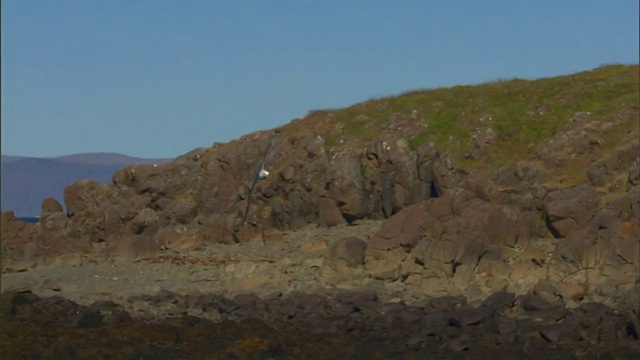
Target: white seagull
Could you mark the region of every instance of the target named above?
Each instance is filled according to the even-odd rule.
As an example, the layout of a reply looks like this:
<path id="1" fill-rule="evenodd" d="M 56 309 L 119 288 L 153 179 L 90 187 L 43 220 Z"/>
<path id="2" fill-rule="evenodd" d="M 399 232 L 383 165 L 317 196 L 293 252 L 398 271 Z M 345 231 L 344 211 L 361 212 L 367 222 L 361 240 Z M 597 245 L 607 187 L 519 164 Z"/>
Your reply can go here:
<path id="1" fill-rule="evenodd" d="M 248 216 L 249 209 L 252 199 L 253 194 L 255 190 L 256 185 L 258 181 L 266 179 L 269 175 L 269 171 L 265 169 L 266 162 L 268 157 L 272 151 L 276 143 L 276 140 L 279 133 L 276 133 L 276 137 L 274 137 L 270 143 L 257 171 L 254 173 L 254 177 L 253 182 L 249 190 L 246 208 L 244 213 L 243 220 L 241 225 L 244 225 L 247 220 Z"/>

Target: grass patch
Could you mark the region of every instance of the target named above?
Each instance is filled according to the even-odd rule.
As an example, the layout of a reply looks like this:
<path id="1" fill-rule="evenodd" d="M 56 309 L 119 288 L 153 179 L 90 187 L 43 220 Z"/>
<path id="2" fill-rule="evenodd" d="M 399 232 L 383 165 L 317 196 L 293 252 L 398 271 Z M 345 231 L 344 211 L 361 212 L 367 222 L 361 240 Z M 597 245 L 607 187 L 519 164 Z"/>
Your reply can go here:
<path id="1" fill-rule="evenodd" d="M 469 149 L 473 134 L 478 129 L 490 128 L 498 132 L 498 142 L 478 161 L 492 167 L 530 157 L 533 150 L 568 123 L 577 112 L 591 112 L 593 118 L 614 121 L 622 109 L 637 108 L 640 97 L 638 65 L 606 65 L 593 70 L 570 75 L 528 81 L 520 79 L 498 80 L 474 86 L 456 86 L 449 88 L 413 91 L 397 96 L 367 101 L 342 110 L 332 110 L 334 120 L 343 124 L 343 134 L 365 139 L 376 136 L 393 116 L 407 119 L 416 118 L 415 136 L 408 139 L 411 150 L 415 150 L 428 141 L 434 141 L 440 149 L 450 152 L 460 160 Z M 626 123 L 614 132 L 629 131 L 634 126 Z M 427 123 L 419 127 L 417 121 Z M 616 143 L 610 139 L 606 142 Z"/>

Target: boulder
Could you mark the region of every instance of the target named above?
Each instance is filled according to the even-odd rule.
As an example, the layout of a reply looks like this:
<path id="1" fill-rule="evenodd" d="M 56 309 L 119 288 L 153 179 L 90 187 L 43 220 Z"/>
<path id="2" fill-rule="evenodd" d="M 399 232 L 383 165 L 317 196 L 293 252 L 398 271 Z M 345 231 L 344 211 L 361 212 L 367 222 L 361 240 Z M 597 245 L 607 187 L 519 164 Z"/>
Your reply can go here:
<path id="1" fill-rule="evenodd" d="M 339 207 L 338 208 L 337 203 L 334 199 L 324 197 L 319 200 L 318 221 L 319 225 L 324 226 L 333 226 L 345 224 L 346 222 Z"/>
<path id="2" fill-rule="evenodd" d="M 42 219 L 52 214 L 57 213 L 63 212 L 63 208 L 61 204 L 55 198 L 50 197 L 46 198 L 45 198 L 42 202 L 40 218 Z"/>
<path id="3" fill-rule="evenodd" d="M 544 210 L 546 222 L 552 234 L 557 238 L 566 238 L 573 232 L 586 226 L 596 213 L 599 207 L 600 197 L 593 187 L 589 185 L 583 184 L 572 187 L 553 191 L 548 194 L 545 199 L 546 204 Z"/>
<path id="4" fill-rule="evenodd" d="M 358 266 L 364 264 L 365 252 L 367 247 L 367 243 L 356 237 L 345 237 L 331 243 L 328 250 L 328 258 L 331 260 L 343 260 L 351 266 Z"/>

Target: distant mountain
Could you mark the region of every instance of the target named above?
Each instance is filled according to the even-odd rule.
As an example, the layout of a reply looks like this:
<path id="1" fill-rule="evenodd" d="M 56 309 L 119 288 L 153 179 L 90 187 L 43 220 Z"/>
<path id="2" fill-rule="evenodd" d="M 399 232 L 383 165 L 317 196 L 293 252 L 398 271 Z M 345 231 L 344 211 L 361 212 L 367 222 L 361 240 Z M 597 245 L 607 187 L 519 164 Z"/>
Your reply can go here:
<path id="1" fill-rule="evenodd" d="M 169 161 L 172 159 L 153 159 L 137 158 L 115 153 L 84 153 L 59 157 L 45 158 L 25 157 L 6 155 L 1 155 L 1 196 L 0 201 L 2 211 L 14 211 L 16 216 L 25 217 L 36 217 L 40 215 L 40 208 L 42 200 L 47 197 L 55 197 L 64 207 L 63 196 L 65 187 L 83 179 L 91 179 L 103 183 L 110 181 L 113 173 L 124 166 L 136 164 L 155 164 Z"/>

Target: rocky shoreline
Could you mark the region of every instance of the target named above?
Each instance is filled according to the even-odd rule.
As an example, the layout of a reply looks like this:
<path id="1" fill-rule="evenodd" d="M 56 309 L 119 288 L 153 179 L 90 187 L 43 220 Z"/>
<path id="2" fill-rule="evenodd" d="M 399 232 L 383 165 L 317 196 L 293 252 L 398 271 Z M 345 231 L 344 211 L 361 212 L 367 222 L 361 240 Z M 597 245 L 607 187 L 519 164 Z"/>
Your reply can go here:
<path id="1" fill-rule="evenodd" d="M 2 297 L 3 358 L 120 358 L 124 359 L 297 358 L 319 359 L 378 358 L 392 359 L 423 358 L 497 358 L 502 359 L 525 358 L 604 358 L 631 359 L 640 354 L 637 314 L 620 312 L 599 303 L 586 303 L 574 309 L 568 309 L 562 305 L 552 305 L 535 293 L 517 297 L 510 293 L 495 293 L 478 306 L 469 305 L 463 296 L 451 296 L 427 299 L 421 304 L 409 305 L 402 301 L 380 302 L 375 291 L 344 291 L 326 295 L 297 293 L 263 299 L 252 294 L 238 295 L 232 298 L 216 295 L 185 296 L 166 291 L 153 295 L 132 297 L 129 301 L 164 310 L 169 316 L 158 318 L 133 318 L 121 304 L 106 300 L 83 306 L 61 297 L 40 297 L 30 292 L 4 293 Z M 191 315 L 192 312 L 207 314 L 201 317 Z"/>
<path id="2" fill-rule="evenodd" d="M 364 261 L 365 249 L 345 245 L 359 239 L 368 246 L 383 222 L 370 221 L 328 228 L 311 226 L 265 243 L 254 241 L 229 245 L 211 244 L 184 250 L 166 250 L 153 256 L 138 259 L 81 255 L 60 257 L 51 262 L 2 274 L 2 358 L 128 358 L 132 359 L 287 358 L 399 358 L 487 358 L 488 354 L 493 358 L 631 358 L 640 352 L 638 311 L 639 295 L 637 286 L 625 292 L 619 290 L 605 302 L 597 292 L 541 280 L 524 292 L 518 285 L 484 294 L 478 282 L 462 284 L 451 277 L 444 296 L 440 290 L 374 276 L 380 269 L 352 262 Z M 520 252 L 512 256 L 519 261 Z"/>

